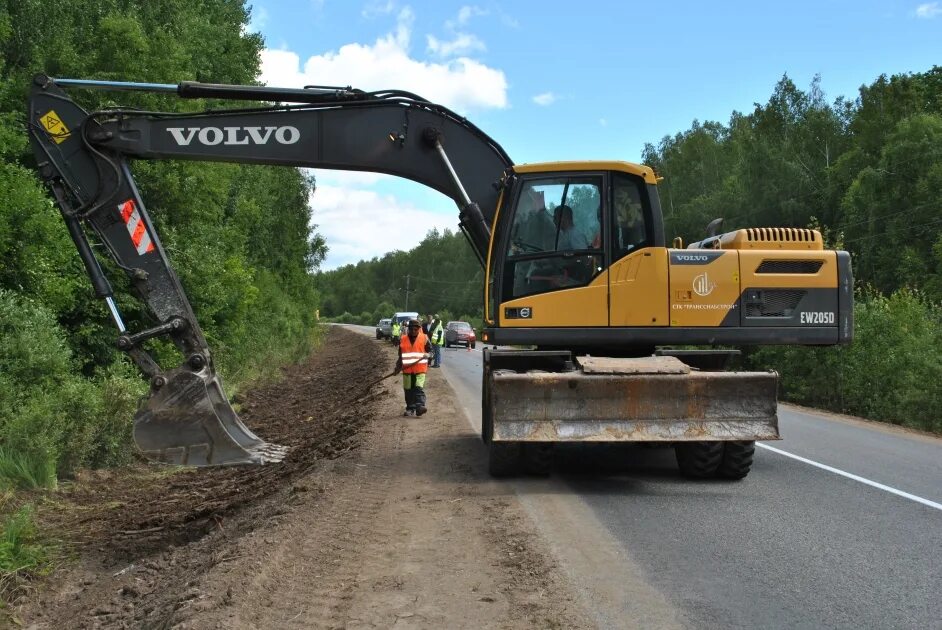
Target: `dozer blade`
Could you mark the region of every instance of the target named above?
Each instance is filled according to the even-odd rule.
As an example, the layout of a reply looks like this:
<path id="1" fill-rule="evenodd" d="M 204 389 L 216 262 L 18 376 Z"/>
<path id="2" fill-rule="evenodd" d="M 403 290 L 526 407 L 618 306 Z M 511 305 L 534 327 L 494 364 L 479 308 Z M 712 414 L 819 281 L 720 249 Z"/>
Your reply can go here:
<path id="1" fill-rule="evenodd" d="M 490 401 L 494 441 L 584 442 L 622 442 L 749 441 L 779 439 L 777 412 L 777 374 L 773 372 L 695 372 L 672 357 L 594 361 L 579 357 L 583 369 L 568 373 L 493 371 Z"/>
<path id="2" fill-rule="evenodd" d="M 265 442 L 250 431 L 240 420 L 225 396 L 218 375 L 204 377 L 185 370 L 168 372 L 165 376 L 167 383 L 155 391 L 134 417 L 134 440 L 144 455 L 151 461 L 168 464 L 198 466 L 277 463 L 287 454 L 287 448 Z"/>

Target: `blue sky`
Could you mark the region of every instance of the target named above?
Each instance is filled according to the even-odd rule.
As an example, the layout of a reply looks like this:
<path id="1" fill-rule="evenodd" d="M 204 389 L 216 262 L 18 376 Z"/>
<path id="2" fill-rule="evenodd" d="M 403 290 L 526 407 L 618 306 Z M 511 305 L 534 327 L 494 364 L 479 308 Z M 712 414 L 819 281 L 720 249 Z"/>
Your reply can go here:
<path id="1" fill-rule="evenodd" d="M 766 103 L 776 82 L 785 74 L 805 90 L 817 73 L 829 102 L 840 96 L 855 99 L 858 88 L 883 74 L 924 71 L 942 62 L 942 1 L 798 0 L 788 3 L 662 1 L 580 2 L 405 2 L 398 0 L 258 0 L 252 3 L 252 29 L 266 37 L 262 80 L 273 86 L 299 87 L 311 83 L 412 91 L 459 111 L 498 141 L 516 163 L 574 159 L 613 159 L 639 161 L 643 145 L 687 129 L 694 119 L 728 122 L 731 111 L 749 112 L 755 103 Z M 331 248 L 324 269 L 415 246 L 430 228 L 456 227 L 458 215 L 452 200 L 411 182 L 367 174 L 316 171 L 318 187 L 311 199 L 315 222 Z"/>

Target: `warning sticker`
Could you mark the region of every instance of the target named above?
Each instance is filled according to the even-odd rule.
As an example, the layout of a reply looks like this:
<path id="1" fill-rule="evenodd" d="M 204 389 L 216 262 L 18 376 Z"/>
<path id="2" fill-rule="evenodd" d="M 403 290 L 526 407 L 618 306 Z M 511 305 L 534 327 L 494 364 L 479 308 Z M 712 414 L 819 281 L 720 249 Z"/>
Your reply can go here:
<path id="1" fill-rule="evenodd" d="M 154 251 L 154 246 L 147 231 L 143 220 L 132 198 L 118 205 L 118 210 L 125 224 L 134 246 L 138 254 L 141 255 Z"/>
<path id="2" fill-rule="evenodd" d="M 40 117 L 40 122 L 47 131 L 54 142 L 58 145 L 70 137 L 70 131 L 55 112 L 54 110 L 51 110 Z"/>

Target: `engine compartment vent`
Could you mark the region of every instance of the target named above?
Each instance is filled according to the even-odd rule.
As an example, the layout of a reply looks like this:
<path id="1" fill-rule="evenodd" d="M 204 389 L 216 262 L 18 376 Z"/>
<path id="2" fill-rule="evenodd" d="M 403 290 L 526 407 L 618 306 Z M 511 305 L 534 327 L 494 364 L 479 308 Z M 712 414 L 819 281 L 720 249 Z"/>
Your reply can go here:
<path id="1" fill-rule="evenodd" d="M 765 259 L 756 269 L 755 274 L 814 274 L 818 272 L 823 265 L 823 261 L 819 260 L 773 260 Z"/>
<path id="2" fill-rule="evenodd" d="M 809 229 L 776 227 L 774 228 L 746 228 L 747 240 L 751 242 L 763 241 L 772 242 L 815 242 L 819 239 L 817 231 Z"/>
<path id="3" fill-rule="evenodd" d="M 811 229 L 779 227 L 770 228 L 745 228 L 724 234 L 700 245 L 705 248 L 713 247 L 723 249 L 762 250 L 820 251 L 824 249 L 823 240 L 819 231 Z"/>
<path id="4" fill-rule="evenodd" d="M 791 317 L 799 303 L 805 295 L 807 291 L 788 289 L 763 289 L 746 296 L 744 303 L 746 317 Z"/>

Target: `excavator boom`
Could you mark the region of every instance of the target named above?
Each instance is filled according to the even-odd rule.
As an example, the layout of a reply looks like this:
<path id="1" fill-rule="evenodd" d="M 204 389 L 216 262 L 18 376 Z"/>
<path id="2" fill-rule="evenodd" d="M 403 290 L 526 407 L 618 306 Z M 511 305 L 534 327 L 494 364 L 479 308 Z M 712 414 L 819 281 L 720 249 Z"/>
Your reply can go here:
<path id="1" fill-rule="evenodd" d="M 209 348 L 191 306 L 163 248 L 128 166 L 129 158 L 206 160 L 370 171 L 395 175 L 422 183 L 456 200 L 462 229 L 481 261 L 486 254 L 502 173 L 512 163 L 500 146 L 459 115 L 400 90 L 370 93 L 344 88 L 285 89 L 188 83 L 171 85 L 54 79 L 37 75 L 29 99 L 29 133 L 41 176 L 51 190 L 97 293 L 106 303 L 119 331 L 118 347 L 128 353 L 150 380 L 150 395 L 135 416 L 134 439 L 145 455 L 154 461 L 195 466 L 277 462 L 284 457 L 285 449 L 262 441 L 243 424 L 227 400 Z M 269 106 L 180 114 L 114 109 L 89 113 L 68 96 L 63 87 L 174 92 L 184 98 L 247 99 L 277 102 Z M 97 235 L 156 321 L 152 328 L 128 332 L 112 296 L 112 288 L 92 250 L 85 228 Z M 167 371 L 159 366 L 142 345 L 154 337 L 169 337 L 185 357 L 181 365 Z"/>

